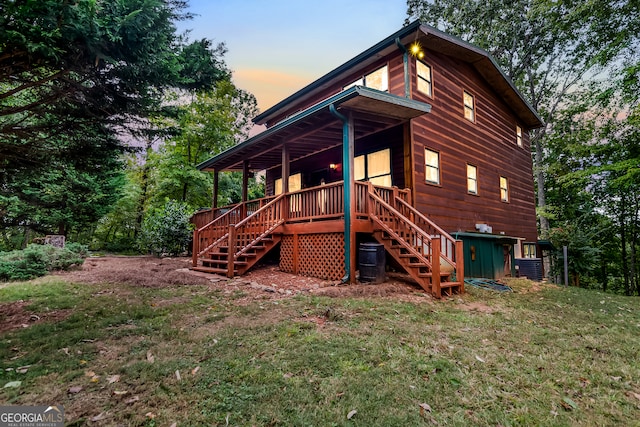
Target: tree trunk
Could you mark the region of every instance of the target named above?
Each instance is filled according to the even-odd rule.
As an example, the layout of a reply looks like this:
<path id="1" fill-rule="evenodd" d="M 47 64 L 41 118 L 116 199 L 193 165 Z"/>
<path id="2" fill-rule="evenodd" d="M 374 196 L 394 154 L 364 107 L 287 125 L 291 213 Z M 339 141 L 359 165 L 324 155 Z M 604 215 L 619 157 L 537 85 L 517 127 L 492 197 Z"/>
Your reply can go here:
<path id="1" fill-rule="evenodd" d="M 550 224 L 545 212 L 546 204 L 545 179 L 544 172 L 542 168 L 543 160 L 543 153 L 541 141 L 541 135 L 537 135 L 535 139 L 535 155 L 537 196 L 537 205 L 540 210 L 539 218 L 540 224 L 540 237 L 547 240 L 549 236 Z"/>
<path id="2" fill-rule="evenodd" d="M 144 216 L 144 209 L 146 202 L 148 189 L 149 173 L 149 167 L 148 162 L 150 153 L 152 149 L 153 141 L 150 139 L 148 139 L 146 144 L 145 151 L 145 155 L 143 167 L 141 177 L 141 194 L 138 205 L 137 209 L 136 218 L 136 226 L 134 232 L 134 239 L 137 239 L 139 233 L 141 229 Z"/>
<path id="3" fill-rule="evenodd" d="M 625 213 L 626 199 L 625 195 L 621 195 L 620 203 L 620 207 L 618 211 L 620 228 L 621 244 L 621 256 L 625 295 L 629 296 L 631 291 L 630 287 L 627 254 L 626 229 L 625 222 L 626 217 Z"/>

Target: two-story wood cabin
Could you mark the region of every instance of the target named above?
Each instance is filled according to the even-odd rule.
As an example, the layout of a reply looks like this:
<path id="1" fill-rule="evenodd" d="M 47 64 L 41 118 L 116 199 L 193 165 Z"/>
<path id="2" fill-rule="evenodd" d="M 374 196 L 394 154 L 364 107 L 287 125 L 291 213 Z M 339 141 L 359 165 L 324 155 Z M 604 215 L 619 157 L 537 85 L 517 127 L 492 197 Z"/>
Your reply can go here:
<path id="1" fill-rule="evenodd" d="M 476 276 L 495 278 L 513 273 L 512 257 L 531 252 L 537 236 L 529 131 L 542 125 L 541 119 L 487 52 L 419 22 L 414 22 L 260 114 L 253 122 L 266 125 L 267 130 L 200 164 L 198 169 L 215 172 L 214 201 L 217 193 L 217 176 L 220 171 L 243 171 L 245 181 L 242 204 L 212 209 L 195 215 L 193 269 L 234 275 L 243 273 L 272 248 L 279 249 L 281 270 L 351 283 L 356 279 L 358 250 L 362 242 L 378 242 L 384 246 L 389 262 L 401 268 L 435 296 L 463 291 L 465 270 Z M 256 171 L 266 171 L 266 198 L 246 201 L 246 177 Z"/>

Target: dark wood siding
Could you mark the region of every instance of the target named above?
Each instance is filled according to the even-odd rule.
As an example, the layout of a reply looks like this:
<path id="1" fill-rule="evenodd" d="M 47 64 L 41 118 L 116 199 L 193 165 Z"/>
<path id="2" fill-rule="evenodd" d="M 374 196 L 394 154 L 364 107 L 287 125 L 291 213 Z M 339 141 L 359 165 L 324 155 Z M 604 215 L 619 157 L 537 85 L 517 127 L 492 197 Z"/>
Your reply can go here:
<path id="1" fill-rule="evenodd" d="M 345 78 L 336 81 L 324 90 L 318 94 L 318 96 L 311 101 L 294 109 L 286 109 L 279 115 L 267 123 L 268 128 L 291 116 L 298 112 L 310 107 L 321 101 L 330 97 L 342 91 L 344 86 L 348 85 L 369 73 L 388 64 L 389 76 L 389 92 L 400 96 L 404 96 L 404 84 L 402 56 L 398 57 L 394 55 L 390 55 L 377 61 L 362 71 L 349 75 Z"/>
<path id="2" fill-rule="evenodd" d="M 524 238 L 535 242 L 537 236 L 532 169 L 528 132 L 523 130 L 523 148 L 516 144 L 516 120 L 515 115 L 473 68 L 465 63 L 456 61 L 448 57 L 427 51 L 425 62 L 433 68 L 433 99 L 416 90 L 415 59 L 411 66 L 412 98 L 432 104 L 431 112 L 412 121 L 415 174 L 415 204 L 418 209 L 428 215 L 448 231 L 474 231 L 476 223 L 485 223 L 493 228 L 493 232 Z M 424 147 L 440 151 L 441 184 L 437 186 L 425 183 Z M 476 165 L 478 176 L 478 195 L 467 193 L 466 164 Z M 465 90 L 475 97 L 475 124 L 464 118 L 463 103 L 463 94 Z M 502 202 L 500 198 L 499 176 L 508 178 L 510 202 Z"/>

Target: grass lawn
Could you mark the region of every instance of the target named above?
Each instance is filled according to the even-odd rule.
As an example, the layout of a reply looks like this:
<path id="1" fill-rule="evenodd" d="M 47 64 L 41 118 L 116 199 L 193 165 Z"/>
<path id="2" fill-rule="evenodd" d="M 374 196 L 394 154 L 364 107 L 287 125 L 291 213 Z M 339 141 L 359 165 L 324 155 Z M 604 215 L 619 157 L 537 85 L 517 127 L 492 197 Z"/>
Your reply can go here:
<path id="1" fill-rule="evenodd" d="M 326 297 L 306 293 L 278 298 L 248 298 L 248 291 L 227 289 L 225 284 L 172 285 L 158 288 L 119 283 L 95 284 L 73 283 L 58 275 L 27 282 L 0 285 L 0 321 L 6 323 L 14 313 L 31 314 L 25 325 L 0 331 L 0 404 L 63 404 L 68 425 L 218 426 L 416 426 L 420 425 L 489 426 L 621 426 L 640 425 L 640 300 L 579 289 L 534 285 L 525 281 L 512 281 L 515 292 L 500 294 L 471 287 L 464 296 L 434 301 L 427 297 L 407 301 L 391 296 Z"/>

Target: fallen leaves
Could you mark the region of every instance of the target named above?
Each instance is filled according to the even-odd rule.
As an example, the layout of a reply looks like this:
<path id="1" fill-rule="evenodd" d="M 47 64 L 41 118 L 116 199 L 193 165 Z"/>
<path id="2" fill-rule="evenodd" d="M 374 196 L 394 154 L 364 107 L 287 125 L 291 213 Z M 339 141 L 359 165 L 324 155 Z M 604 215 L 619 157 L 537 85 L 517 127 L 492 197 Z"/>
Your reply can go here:
<path id="1" fill-rule="evenodd" d="M 154 363 L 155 359 L 155 358 L 151 352 L 152 351 L 147 351 L 146 356 L 147 361 L 152 364 Z"/>
<path id="2" fill-rule="evenodd" d="M 108 384 L 112 384 L 120 381 L 120 375 L 111 375 L 107 377 L 107 380 Z"/>
<path id="3" fill-rule="evenodd" d="M 565 397 L 561 402 L 562 407 L 566 410 L 569 411 L 573 410 L 578 409 L 578 407 L 577 403 L 568 397 Z"/>
<path id="4" fill-rule="evenodd" d="M 634 397 L 639 400 L 640 400 L 640 393 L 638 393 L 631 391 L 629 391 L 625 394 L 630 397 Z"/>
<path id="5" fill-rule="evenodd" d="M 355 410 L 351 410 L 347 415 L 347 419 L 349 420 L 353 418 L 357 413 L 358 411 L 354 409 Z"/>
<path id="6" fill-rule="evenodd" d="M 83 387 L 81 386 L 73 386 L 69 388 L 68 391 L 69 394 L 76 394 L 83 390 Z"/>
<path id="7" fill-rule="evenodd" d="M 3 388 L 17 388 L 21 386 L 22 382 L 20 381 L 12 381 L 6 383 Z"/>

